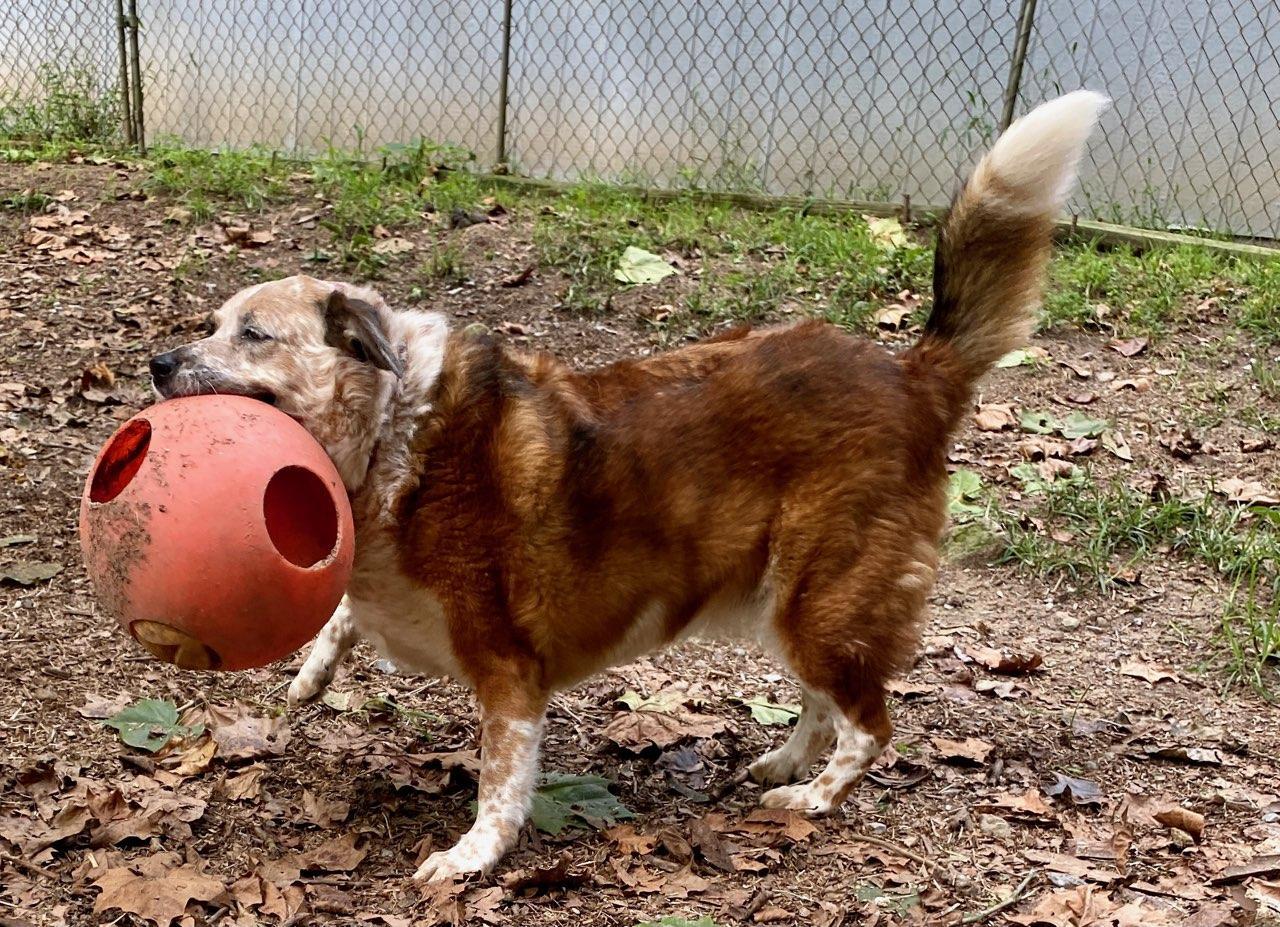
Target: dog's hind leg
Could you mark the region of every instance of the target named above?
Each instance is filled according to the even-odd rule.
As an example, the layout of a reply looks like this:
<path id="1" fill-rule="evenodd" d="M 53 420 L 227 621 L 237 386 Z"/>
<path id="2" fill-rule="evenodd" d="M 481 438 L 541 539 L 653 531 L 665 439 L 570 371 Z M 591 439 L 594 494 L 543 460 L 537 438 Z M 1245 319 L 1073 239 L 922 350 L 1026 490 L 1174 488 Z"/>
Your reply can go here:
<path id="1" fill-rule="evenodd" d="M 803 778 L 836 737 L 832 715 L 833 707 L 829 698 L 805 687 L 802 693 L 802 709 L 797 724 L 784 744 L 767 752 L 750 765 L 749 772 L 751 779 L 764 784 L 788 784 Z"/>
<path id="2" fill-rule="evenodd" d="M 354 620 L 345 596 L 331 617 L 319 634 L 300 670 L 288 689 L 287 700 L 289 706 L 294 707 L 313 699 L 322 693 L 333 679 L 338 667 L 359 639 Z"/>

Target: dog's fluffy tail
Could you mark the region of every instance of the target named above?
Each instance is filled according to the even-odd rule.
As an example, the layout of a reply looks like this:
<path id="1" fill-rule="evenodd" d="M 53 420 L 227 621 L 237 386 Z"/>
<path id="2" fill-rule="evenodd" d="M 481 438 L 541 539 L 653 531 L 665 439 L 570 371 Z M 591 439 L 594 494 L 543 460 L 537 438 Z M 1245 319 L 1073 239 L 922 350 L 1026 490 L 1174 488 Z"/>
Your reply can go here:
<path id="1" fill-rule="evenodd" d="M 954 200 L 937 240 L 934 273 L 934 303 L 922 338 L 911 352 L 914 362 L 934 367 L 966 401 L 972 384 L 1002 356 L 1024 344 L 1033 327 L 1056 218 L 1072 188 L 1086 140 L 1109 100 L 1098 93 L 1080 90 L 1043 104 L 1013 123 L 978 164 Z"/>

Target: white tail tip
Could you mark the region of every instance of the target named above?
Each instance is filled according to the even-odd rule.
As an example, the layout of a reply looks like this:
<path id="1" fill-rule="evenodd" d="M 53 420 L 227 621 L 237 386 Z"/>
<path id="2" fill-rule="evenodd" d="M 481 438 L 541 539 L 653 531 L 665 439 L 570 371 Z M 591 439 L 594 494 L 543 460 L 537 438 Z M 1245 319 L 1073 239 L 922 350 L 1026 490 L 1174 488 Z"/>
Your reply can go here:
<path id="1" fill-rule="evenodd" d="M 1110 101 L 1102 94 L 1087 90 L 1079 90 L 1042 104 L 1017 120 L 999 137 L 974 174 L 981 195 L 999 197 L 1008 208 L 1021 212 L 1057 212 L 1071 192 L 1086 140 Z"/>

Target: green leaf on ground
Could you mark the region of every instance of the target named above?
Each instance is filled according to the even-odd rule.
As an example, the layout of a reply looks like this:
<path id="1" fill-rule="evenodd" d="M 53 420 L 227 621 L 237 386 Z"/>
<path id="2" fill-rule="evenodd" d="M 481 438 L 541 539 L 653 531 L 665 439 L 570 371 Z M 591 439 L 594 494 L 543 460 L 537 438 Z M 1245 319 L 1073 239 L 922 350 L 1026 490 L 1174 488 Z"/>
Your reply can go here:
<path id="1" fill-rule="evenodd" d="M 639 284 L 648 284 L 657 283 L 678 271 L 657 254 L 629 245 L 624 251 L 614 272 L 614 279 L 624 283 Z"/>
<path id="2" fill-rule="evenodd" d="M 534 825 L 540 830 L 555 837 L 569 828 L 612 826 L 620 820 L 631 819 L 636 816 L 609 791 L 609 781 L 601 777 L 548 773 L 543 775 L 534 795 L 530 815 Z"/>
<path id="3" fill-rule="evenodd" d="M 892 251 L 909 244 L 910 240 L 898 219 L 892 217 L 872 218 L 868 217 L 867 221 L 872 240 L 880 247 Z"/>
<path id="4" fill-rule="evenodd" d="M 947 491 L 948 510 L 952 517 L 962 520 L 966 517 L 976 516 L 983 512 L 983 506 L 974 503 L 981 498 L 982 482 L 980 475 L 973 471 L 965 469 L 959 469 L 950 475 Z"/>
<path id="5" fill-rule="evenodd" d="M 155 752 L 174 739 L 198 736 L 204 731 L 204 725 L 187 726 L 179 723 L 179 716 L 176 706 L 168 700 L 142 699 L 102 722 L 107 726 L 117 730 L 122 741 L 130 746 L 150 752 Z"/>
<path id="6" fill-rule="evenodd" d="M 718 927 L 712 918 L 707 916 L 692 920 L 681 917 L 668 916 L 656 921 L 646 921 L 639 923 L 635 927 Z"/>
<path id="7" fill-rule="evenodd" d="M 1036 434 L 1053 434 L 1060 426 L 1049 412 L 1042 410 L 1024 410 L 1021 415 L 1019 421 L 1020 426 L 1023 431 Z"/>
<path id="8" fill-rule="evenodd" d="M 1064 438 L 1071 439 L 1082 437 L 1094 438 L 1102 435 L 1109 423 L 1104 420 L 1090 418 L 1082 412 L 1074 411 L 1060 425 L 1060 432 Z"/>
<path id="9" fill-rule="evenodd" d="M 15 561 L 0 566 L 0 580 L 12 582 L 20 585 L 27 586 L 50 579 L 62 571 L 63 567 L 60 563 L 37 561 Z"/>
<path id="10" fill-rule="evenodd" d="M 801 706 L 792 704 L 781 704 L 773 703 L 761 698 L 752 698 L 741 702 L 750 709 L 752 719 L 758 723 L 765 725 L 788 725 L 798 720 L 801 710 Z"/>

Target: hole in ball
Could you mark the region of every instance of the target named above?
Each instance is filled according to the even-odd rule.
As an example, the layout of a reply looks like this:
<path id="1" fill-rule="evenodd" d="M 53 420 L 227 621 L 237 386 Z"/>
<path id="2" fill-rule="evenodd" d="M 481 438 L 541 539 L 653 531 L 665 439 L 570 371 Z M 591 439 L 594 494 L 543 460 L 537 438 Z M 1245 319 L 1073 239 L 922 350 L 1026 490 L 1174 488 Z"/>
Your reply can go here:
<path id="1" fill-rule="evenodd" d="M 338 514 L 329 490 L 323 480 L 311 471 L 301 466 L 287 466 L 276 472 L 268 483 L 264 497 L 264 515 L 269 535 L 277 551 L 290 562 L 300 567 L 309 568 L 328 557 L 338 544 Z"/>
<path id="2" fill-rule="evenodd" d="M 103 453 L 92 479 L 90 489 L 90 501 L 97 503 L 110 502 L 124 490 L 138 472 L 146 456 L 152 431 L 150 423 L 144 419 L 136 419 L 125 426 L 113 439 Z"/>

